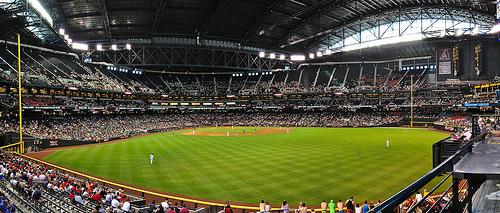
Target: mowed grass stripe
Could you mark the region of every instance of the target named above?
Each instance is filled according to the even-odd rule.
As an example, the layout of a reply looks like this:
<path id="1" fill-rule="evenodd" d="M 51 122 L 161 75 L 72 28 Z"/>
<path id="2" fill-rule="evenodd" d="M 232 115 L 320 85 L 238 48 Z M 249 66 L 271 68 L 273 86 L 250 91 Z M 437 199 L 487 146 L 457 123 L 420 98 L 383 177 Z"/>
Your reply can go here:
<path id="1" fill-rule="evenodd" d="M 146 188 L 208 199 L 255 203 L 264 199 L 276 204 L 285 199 L 294 204 L 300 201 L 316 204 L 323 200 L 343 200 L 353 194 L 357 200 L 372 200 L 385 199 L 430 170 L 432 158 L 432 144 L 447 135 L 443 133 L 421 129 L 387 128 L 293 128 L 289 134 L 276 134 L 227 137 L 223 136 L 193 136 L 180 134 L 191 130 L 179 131 L 175 134 L 169 133 L 153 134 L 126 140 L 122 142 L 88 147 L 82 147 L 57 151 L 45 157 L 47 161 L 93 175 L 100 176 Z M 196 132 L 222 132 L 229 131 L 237 133 L 243 131 L 264 130 L 259 127 L 220 127 L 198 128 Z M 151 166 L 149 162 L 149 153 L 155 153 L 155 162 Z M 388 137 L 391 142 L 391 148 L 385 148 L 385 141 Z"/>

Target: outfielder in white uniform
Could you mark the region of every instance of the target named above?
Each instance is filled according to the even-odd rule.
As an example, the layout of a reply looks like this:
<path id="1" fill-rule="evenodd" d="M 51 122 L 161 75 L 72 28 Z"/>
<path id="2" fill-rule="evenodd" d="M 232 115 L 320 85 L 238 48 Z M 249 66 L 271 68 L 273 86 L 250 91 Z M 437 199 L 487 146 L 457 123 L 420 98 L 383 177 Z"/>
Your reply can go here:
<path id="1" fill-rule="evenodd" d="M 150 155 L 150 160 L 151 166 L 153 164 L 154 156 L 152 152 Z"/>

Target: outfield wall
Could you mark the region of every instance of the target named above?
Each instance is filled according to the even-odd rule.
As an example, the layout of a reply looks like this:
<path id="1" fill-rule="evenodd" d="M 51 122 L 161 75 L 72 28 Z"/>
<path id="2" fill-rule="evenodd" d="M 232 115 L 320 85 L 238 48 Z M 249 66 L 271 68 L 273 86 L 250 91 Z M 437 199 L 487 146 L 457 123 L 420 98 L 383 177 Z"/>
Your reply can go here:
<path id="1" fill-rule="evenodd" d="M 41 150 L 51 148 L 67 147 L 71 146 L 86 145 L 103 143 L 110 142 L 117 140 L 125 139 L 140 135 L 161 132 L 165 132 L 182 129 L 180 128 L 169 128 L 171 129 L 154 130 L 150 130 L 138 132 L 133 132 L 128 134 L 127 136 L 110 138 L 105 140 L 101 140 L 97 141 L 93 140 L 71 140 L 49 139 L 42 139 L 38 141 L 40 142 L 32 145 L 36 146 L 36 150 Z M 11 140 L 10 143 L 14 143 L 18 141 Z"/>

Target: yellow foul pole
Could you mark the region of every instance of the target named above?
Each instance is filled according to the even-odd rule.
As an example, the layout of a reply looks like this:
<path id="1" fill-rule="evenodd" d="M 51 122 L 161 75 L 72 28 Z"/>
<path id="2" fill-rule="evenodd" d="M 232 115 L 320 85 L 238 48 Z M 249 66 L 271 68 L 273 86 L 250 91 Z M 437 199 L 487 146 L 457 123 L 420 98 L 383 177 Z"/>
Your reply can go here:
<path id="1" fill-rule="evenodd" d="M 411 79 L 410 92 L 410 127 L 413 127 L 413 75 L 411 75 Z"/>
<path id="2" fill-rule="evenodd" d="M 21 89 L 22 91 L 21 80 L 21 49 L 20 36 L 21 35 L 17 34 L 18 46 L 18 95 L 19 115 L 19 134 L 20 132 L 19 139 L 20 148 L 19 152 L 20 154 L 24 154 L 24 150 L 23 133 L 22 111 L 22 94 Z"/>

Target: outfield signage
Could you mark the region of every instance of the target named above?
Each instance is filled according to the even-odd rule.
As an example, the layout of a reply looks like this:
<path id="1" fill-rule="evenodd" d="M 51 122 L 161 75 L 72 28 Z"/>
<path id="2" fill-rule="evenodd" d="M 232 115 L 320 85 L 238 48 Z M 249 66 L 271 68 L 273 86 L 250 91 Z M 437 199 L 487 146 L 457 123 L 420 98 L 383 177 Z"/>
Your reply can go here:
<path id="1" fill-rule="evenodd" d="M 69 140 L 56 140 L 42 139 L 41 142 L 42 147 L 40 147 L 44 149 L 48 148 L 63 147 L 68 146 L 83 145 L 90 144 L 94 144 L 97 142 L 93 141 L 87 141 Z"/>

